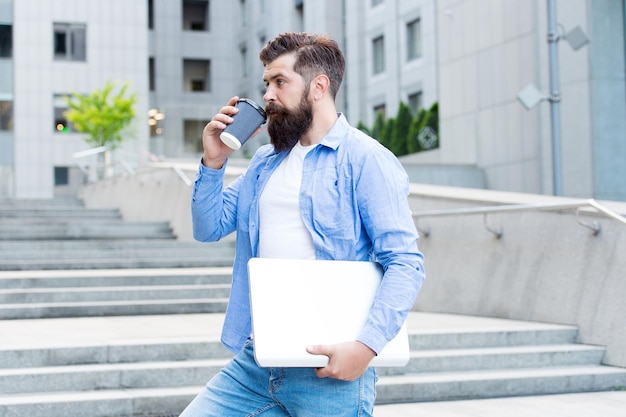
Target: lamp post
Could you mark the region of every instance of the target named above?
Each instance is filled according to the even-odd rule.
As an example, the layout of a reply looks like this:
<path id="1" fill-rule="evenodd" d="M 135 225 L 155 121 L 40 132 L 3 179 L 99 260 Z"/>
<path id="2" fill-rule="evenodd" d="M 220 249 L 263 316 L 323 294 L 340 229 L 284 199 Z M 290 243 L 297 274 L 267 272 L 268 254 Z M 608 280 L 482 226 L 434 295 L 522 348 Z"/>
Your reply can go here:
<path id="1" fill-rule="evenodd" d="M 553 194 L 558 196 L 563 194 L 562 185 L 561 131 L 560 108 L 561 95 L 559 89 L 558 41 L 562 38 L 566 40 L 575 52 L 590 41 L 578 26 L 566 34 L 560 35 L 558 31 L 558 26 L 556 16 L 556 0 L 547 0 L 548 12 L 548 34 L 547 38 L 549 49 L 549 95 L 542 94 L 532 83 L 528 85 L 519 92 L 517 98 L 528 111 L 540 102 L 546 100 L 550 102 L 552 155 L 553 189 Z"/>
<path id="2" fill-rule="evenodd" d="M 550 94 L 548 98 L 550 103 L 551 125 L 552 151 L 553 175 L 553 194 L 558 196 L 562 195 L 562 177 L 561 144 L 560 96 L 559 85 L 558 45 L 559 35 L 557 32 L 556 11 L 556 0 L 548 0 L 548 35 L 549 57 L 549 82 Z"/>

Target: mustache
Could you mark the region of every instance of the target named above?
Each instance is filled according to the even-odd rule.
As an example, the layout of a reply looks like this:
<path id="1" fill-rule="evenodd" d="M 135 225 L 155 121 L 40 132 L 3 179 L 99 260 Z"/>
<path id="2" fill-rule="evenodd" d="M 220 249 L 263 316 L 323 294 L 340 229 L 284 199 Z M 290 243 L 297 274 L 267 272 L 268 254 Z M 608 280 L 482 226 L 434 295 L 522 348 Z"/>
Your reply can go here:
<path id="1" fill-rule="evenodd" d="M 275 114 L 284 114 L 288 113 L 286 109 L 283 107 L 274 102 L 269 102 L 265 107 L 265 112 L 270 115 Z"/>

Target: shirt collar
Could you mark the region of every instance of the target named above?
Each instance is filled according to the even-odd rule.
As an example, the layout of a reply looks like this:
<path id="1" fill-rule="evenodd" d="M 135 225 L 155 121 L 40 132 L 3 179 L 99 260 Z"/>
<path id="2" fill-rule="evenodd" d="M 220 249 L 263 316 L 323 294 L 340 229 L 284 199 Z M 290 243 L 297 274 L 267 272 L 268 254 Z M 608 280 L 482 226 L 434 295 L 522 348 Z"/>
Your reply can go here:
<path id="1" fill-rule="evenodd" d="M 342 113 L 337 113 L 338 117 L 336 122 L 326 136 L 322 139 L 321 144 L 335 150 L 339 145 L 348 132 L 350 126 L 349 125 L 346 118 Z"/>

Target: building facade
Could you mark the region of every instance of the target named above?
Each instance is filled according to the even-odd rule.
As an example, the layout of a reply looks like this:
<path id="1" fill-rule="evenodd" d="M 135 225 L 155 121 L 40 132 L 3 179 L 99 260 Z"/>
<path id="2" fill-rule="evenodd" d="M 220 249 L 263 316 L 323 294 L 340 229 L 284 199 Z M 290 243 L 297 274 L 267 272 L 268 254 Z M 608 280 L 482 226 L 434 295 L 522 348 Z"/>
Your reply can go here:
<path id="1" fill-rule="evenodd" d="M 528 111 L 516 97 L 527 85 L 532 84 L 546 97 L 553 93 L 550 78 L 550 57 L 548 43 L 548 0 L 438 0 L 437 5 L 437 42 L 439 83 L 440 149 L 414 155 L 411 162 L 439 167 L 474 166 L 484 171 L 484 188 L 499 190 L 543 194 L 554 194 L 555 176 L 560 178 L 563 196 L 626 201 L 626 143 L 625 16 L 626 2 L 622 0 L 554 0 L 557 44 L 558 83 L 560 146 L 556 149 L 562 168 L 555 173 L 553 123 L 550 100 L 543 100 Z M 578 27 L 589 41 L 577 49 L 570 46 L 569 34 Z"/>
<path id="2" fill-rule="evenodd" d="M 110 81 L 127 83 L 138 98 L 136 119 L 123 146 L 112 154 L 116 172 L 143 164 L 148 158 L 197 159 L 201 152 L 201 130 L 209 119 L 234 94 L 262 103 L 264 88 L 258 52 L 269 39 L 284 31 L 306 31 L 331 34 L 344 50 L 348 67 L 336 104 L 352 124 L 372 125 L 378 112 L 394 117 L 401 101 L 415 111 L 439 102 L 440 148 L 402 158 L 408 171 L 428 174 L 413 176 L 415 181 L 523 192 L 552 194 L 554 190 L 550 105 L 546 100 L 526 111 L 516 96 L 530 82 L 549 95 L 547 29 L 549 0 L 296 0 L 125 0 L 92 1 L 56 0 L 0 0 L 0 197 L 45 198 L 75 189 L 85 180 L 85 166 L 94 161 L 82 137 L 63 119 L 64 96 L 75 92 L 86 94 Z M 563 195 L 626 200 L 626 96 L 624 38 L 625 0 L 555 0 L 560 36 L 578 25 L 591 41 L 576 51 L 568 47 L 561 36 L 558 49 Z M 243 159 L 268 140 L 265 131 L 235 154 Z M 478 176 L 480 181 L 468 181 L 467 169 Z"/>
<path id="3" fill-rule="evenodd" d="M 0 195 L 23 198 L 49 198 L 55 194 L 55 184 L 58 190 L 84 177 L 78 167 L 84 165 L 85 161 L 74 157 L 75 153 L 88 148 L 81 134 L 74 132 L 64 119 L 63 112 L 67 107 L 64 97 L 73 93 L 85 94 L 102 87 L 106 82 L 127 83 L 138 98 L 137 110 L 144 113 L 148 106 L 148 60 L 147 7 L 145 3 L 114 0 L 103 2 L 78 2 L 59 0 L 24 0 L 14 1 L 0 0 L 0 20 L 3 30 L 3 55 L 0 59 L 0 92 L 3 123 L 0 132 Z M 118 153 L 118 158 L 127 155 L 132 161 L 145 145 L 148 137 L 147 124 L 136 121 L 126 134 L 130 137 Z"/>

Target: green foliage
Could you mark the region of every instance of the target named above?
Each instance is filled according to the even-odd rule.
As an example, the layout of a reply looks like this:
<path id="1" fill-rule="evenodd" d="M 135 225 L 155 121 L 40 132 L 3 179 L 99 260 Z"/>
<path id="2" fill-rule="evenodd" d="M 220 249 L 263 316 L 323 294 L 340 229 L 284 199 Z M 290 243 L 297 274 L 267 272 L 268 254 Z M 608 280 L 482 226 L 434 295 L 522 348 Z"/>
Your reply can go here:
<path id="1" fill-rule="evenodd" d="M 395 131 L 396 119 L 390 119 L 385 122 L 382 128 L 379 138 L 380 143 L 389 149 L 391 149 L 391 145 Z"/>
<path id="2" fill-rule="evenodd" d="M 390 150 L 396 155 L 404 155 L 408 153 L 408 138 L 410 126 L 413 119 L 413 116 L 409 107 L 401 101 L 400 103 L 397 115 L 395 119 L 394 128 L 390 142 Z"/>
<path id="3" fill-rule="evenodd" d="M 103 88 L 95 91 L 88 95 L 82 95 L 75 93 L 65 99 L 70 109 L 63 114 L 72 123 L 77 131 L 89 135 L 84 141 L 95 146 L 107 146 L 111 149 L 115 149 L 123 141 L 122 130 L 130 125 L 136 114 L 134 109 L 137 99 L 136 94 L 126 95 L 128 84 L 122 85 L 117 94 L 112 94 L 116 86 L 113 82 L 107 82 Z"/>
<path id="4" fill-rule="evenodd" d="M 362 121 L 359 121 L 356 127 L 356 128 L 369 135 L 371 134 L 369 130 Z"/>
<path id="5" fill-rule="evenodd" d="M 375 121 L 370 133 L 373 138 L 379 139 L 382 131 L 385 124 L 385 117 L 383 113 L 381 112 L 377 112 Z"/>
<path id="6" fill-rule="evenodd" d="M 422 147 L 417 139 L 420 132 L 424 127 L 427 115 L 427 110 L 422 108 L 418 112 L 416 116 L 412 121 L 409 131 L 409 139 L 407 143 L 407 150 L 409 154 L 419 152 L 423 150 Z"/>
<path id="7" fill-rule="evenodd" d="M 439 128 L 438 103 L 434 103 L 430 109 L 421 109 L 414 117 L 407 105 L 401 102 L 399 106 L 397 116 L 393 118 L 386 119 L 382 113 L 377 114 L 373 127 L 369 130 L 369 134 L 390 150 L 397 156 L 400 156 L 432 149 L 439 147 L 439 140 L 438 136 Z M 359 122 L 359 129 L 368 132 L 368 129 Z"/>

